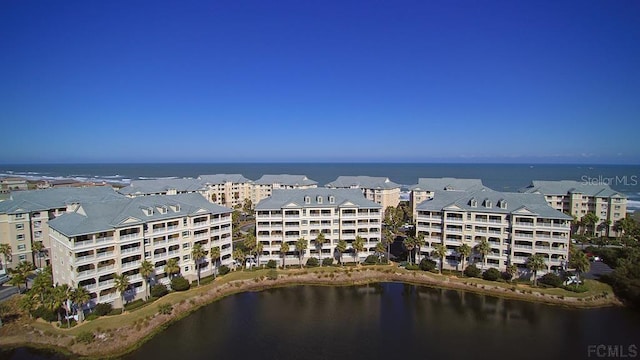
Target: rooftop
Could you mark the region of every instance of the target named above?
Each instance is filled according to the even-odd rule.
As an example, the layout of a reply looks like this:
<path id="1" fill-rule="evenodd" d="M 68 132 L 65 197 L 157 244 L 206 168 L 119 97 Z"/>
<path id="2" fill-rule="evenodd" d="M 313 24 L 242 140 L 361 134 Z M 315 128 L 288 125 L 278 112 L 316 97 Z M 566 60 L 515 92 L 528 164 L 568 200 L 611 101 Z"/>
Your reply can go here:
<path id="1" fill-rule="evenodd" d="M 191 192 L 204 190 L 204 186 L 200 180 L 191 178 L 165 178 L 161 179 L 137 180 L 132 181 L 130 185 L 117 190 L 122 194 L 128 195 L 139 194 L 152 194 L 163 193 L 171 190 L 175 190 L 181 192 Z"/>
<path id="2" fill-rule="evenodd" d="M 410 190 L 429 191 L 447 190 L 448 191 L 466 191 L 486 189 L 486 188 L 483 184 L 481 179 L 468 179 L 446 177 L 442 178 L 419 178 L 417 184 L 410 187 Z"/>
<path id="3" fill-rule="evenodd" d="M 318 188 L 304 189 L 274 190 L 270 197 L 262 200 L 256 205 L 256 210 L 267 210 L 287 208 L 314 208 L 331 206 L 338 207 L 381 208 L 381 205 L 365 198 L 361 190 L 355 189 L 340 189 Z M 333 203 L 330 201 L 333 196 Z"/>
<path id="4" fill-rule="evenodd" d="M 532 193 L 548 195 L 566 195 L 572 193 L 578 193 L 594 197 L 625 197 L 624 195 L 612 189 L 607 185 L 592 184 L 570 180 L 550 181 L 542 181 L 534 180 L 528 187 L 519 190 L 524 193 Z"/>
<path id="5" fill-rule="evenodd" d="M 0 202 L 0 213 L 20 213 L 36 211 L 42 211 L 65 207 L 70 204 L 74 204 L 84 202 L 106 201 L 123 198 L 123 196 L 115 192 L 114 189 L 108 186 L 102 186 L 100 187 L 87 187 L 83 188 L 69 187 L 65 187 L 36 190 L 13 192 L 7 200 Z"/>
<path id="6" fill-rule="evenodd" d="M 335 188 L 355 188 L 378 189 L 396 189 L 402 186 L 398 184 L 393 182 L 388 178 L 384 177 L 360 176 L 339 176 L 336 180 L 325 185 L 326 187 Z"/>
<path id="7" fill-rule="evenodd" d="M 291 186 L 302 186 L 317 185 L 317 182 L 310 179 L 303 175 L 277 174 L 279 175 L 264 175 L 259 179 L 255 181 L 255 184 L 264 185 L 279 184 Z"/>
<path id="8" fill-rule="evenodd" d="M 212 175 L 201 175 L 197 178 L 202 181 L 203 184 L 223 184 L 228 182 L 235 183 L 249 183 L 253 180 L 248 179 L 241 174 L 214 174 Z"/>

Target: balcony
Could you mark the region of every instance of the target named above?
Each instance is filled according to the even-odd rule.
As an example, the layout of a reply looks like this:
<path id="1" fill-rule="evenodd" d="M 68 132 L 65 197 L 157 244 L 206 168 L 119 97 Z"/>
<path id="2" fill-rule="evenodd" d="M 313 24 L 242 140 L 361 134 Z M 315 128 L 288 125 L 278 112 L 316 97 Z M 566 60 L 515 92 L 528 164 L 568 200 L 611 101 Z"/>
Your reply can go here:
<path id="1" fill-rule="evenodd" d="M 121 255 L 129 254 L 130 253 L 139 252 L 141 248 L 142 247 L 136 247 L 132 248 L 128 248 L 120 251 Z"/>
<path id="2" fill-rule="evenodd" d="M 98 267 L 97 272 L 97 274 L 100 274 L 113 272 L 114 268 L 115 270 L 115 265 L 107 265 L 109 266 Z"/>
<path id="3" fill-rule="evenodd" d="M 74 242 L 74 247 L 82 247 L 86 246 L 93 245 L 93 240 L 89 239 L 91 240 L 77 241 Z"/>
<path id="4" fill-rule="evenodd" d="M 133 234 L 120 235 L 120 241 L 125 241 L 130 240 L 137 239 L 141 237 L 141 234 L 139 233 L 131 233 Z"/>
<path id="5" fill-rule="evenodd" d="M 115 282 L 115 280 L 111 279 L 109 280 L 101 281 L 98 283 L 98 287 L 103 288 L 109 288 L 113 286 Z"/>
<path id="6" fill-rule="evenodd" d="M 91 275 L 96 273 L 96 270 L 94 269 L 89 269 L 91 270 L 86 270 L 78 272 L 77 275 L 78 279 L 80 277 L 84 277 L 88 275 Z"/>
<path id="7" fill-rule="evenodd" d="M 533 249 L 533 246 L 531 245 L 527 245 L 517 244 L 512 246 L 517 249 L 529 249 L 529 250 Z"/>
<path id="8" fill-rule="evenodd" d="M 110 237 L 104 237 L 96 238 L 95 242 L 96 244 L 100 244 L 107 243 L 113 241 L 113 236 L 108 236 Z"/>
<path id="9" fill-rule="evenodd" d="M 123 263 L 121 267 L 124 271 L 124 269 L 129 269 L 137 267 L 139 267 L 141 263 L 141 261 L 139 260 L 135 261 L 133 261 L 125 263 Z"/>
<path id="10" fill-rule="evenodd" d="M 75 264 L 78 265 L 79 265 L 95 258 L 95 255 L 91 254 L 92 255 L 88 255 L 77 257 L 75 259 Z"/>
<path id="11" fill-rule="evenodd" d="M 103 258 L 112 256 L 116 253 L 113 251 L 107 251 L 105 252 L 101 252 L 96 254 L 96 258 Z"/>

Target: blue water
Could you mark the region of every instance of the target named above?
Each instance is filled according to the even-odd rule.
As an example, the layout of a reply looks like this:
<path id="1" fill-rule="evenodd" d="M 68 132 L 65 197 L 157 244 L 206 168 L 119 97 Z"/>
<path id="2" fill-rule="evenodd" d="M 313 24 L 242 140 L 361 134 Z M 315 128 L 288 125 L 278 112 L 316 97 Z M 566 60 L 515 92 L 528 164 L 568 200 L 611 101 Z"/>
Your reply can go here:
<path id="1" fill-rule="evenodd" d="M 82 180 L 103 180 L 126 183 L 133 179 L 167 177 L 194 177 L 205 174 L 228 173 L 239 173 L 250 179 L 256 180 L 264 174 L 303 174 L 323 185 L 334 180 L 341 175 L 357 175 L 384 176 L 399 184 L 408 185 L 416 184 L 419 177 L 442 177 L 481 178 L 486 186 L 501 191 L 516 191 L 526 186 L 533 180 L 561 180 L 592 181 L 609 184 L 612 188 L 625 194 L 633 201 L 640 201 L 640 165 L 602 165 L 478 164 L 423 164 L 401 163 L 170 163 L 164 164 L 58 164 L 0 165 L 0 176 L 13 175 L 28 176 L 34 178 L 74 178 Z"/>

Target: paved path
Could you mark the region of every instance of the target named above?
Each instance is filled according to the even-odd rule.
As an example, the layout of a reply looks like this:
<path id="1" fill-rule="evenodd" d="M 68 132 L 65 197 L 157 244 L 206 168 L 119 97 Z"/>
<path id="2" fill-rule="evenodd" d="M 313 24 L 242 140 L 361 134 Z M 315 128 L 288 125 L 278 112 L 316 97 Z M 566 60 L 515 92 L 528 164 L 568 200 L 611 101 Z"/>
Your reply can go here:
<path id="1" fill-rule="evenodd" d="M 1 285 L 3 286 L 0 286 L 0 301 L 3 301 L 18 293 L 18 288 L 14 286 L 5 285 Z"/>
<path id="2" fill-rule="evenodd" d="M 595 262 L 591 262 L 590 271 L 584 274 L 583 277 L 587 279 L 596 279 L 603 275 L 611 273 L 614 270 L 608 266 L 608 265 L 601 261 L 593 261 Z"/>

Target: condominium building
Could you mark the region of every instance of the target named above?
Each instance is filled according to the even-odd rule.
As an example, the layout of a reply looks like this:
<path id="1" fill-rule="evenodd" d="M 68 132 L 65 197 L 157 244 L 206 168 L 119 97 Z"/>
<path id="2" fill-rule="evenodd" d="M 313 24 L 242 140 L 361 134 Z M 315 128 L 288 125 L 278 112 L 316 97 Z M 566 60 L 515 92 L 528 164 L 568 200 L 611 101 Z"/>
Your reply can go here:
<path id="1" fill-rule="evenodd" d="M 117 190 L 120 193 L 128 197 L 135 197 L 153 195 L 171 195 L 191 193 L 198 193 L 204 196 L 206 196 L 207 189 L 200 180 L 191 178 L 162 178 L 160 179 L 154 179 L 134 180 L 127 186 Z"/>
<path id="2" fill-rule="evenodd" d="M 612 189 L 607 185 L 600 184 L 596 185 L 582 182 L 567 180 L 561 181 L 534 181 L 527 187 L 520 191 L 527 193 L 542 194 L 549 205 L 558 210 L 571 215 L 580 220 L 589 212 L 593 213 L 598 216 L 599 221 L 595 226 L 595 231 L 601 236 L 617 236 L 615 223 L 622 219 L 626 216 L 627 204 L 627 198 L 622 194 Z"/>
<path id="3" fill-rule="evenodd" d="M 400 202 L 400 197 L 401 185 L 392 182 L 389 178 L 383 177 L 361 176 L 340 176 L 335 180 L 325 185 L 325 187 L 329 188 L 360 189 L 363 193 L 364 197 L 381 205 L 384 212 L 389 207 L 396 207 Z"/>
<path id="4" fill-rule="evenodd" d="M 124 198 L 110 187 L 90 187 L 86 188 L 55 188 L 40 190 L 20 191 L 12 192 L 8 200 L 0 202 L 0 243 L 5 243 L 10 245 L 12 252 L 12 256 L 8 264 L 3 264 L 2 268 L 8 267 L 14 267 L 20 262 L 24 261 L 31 262 L 38 266 L 44 266 L 49 264 L 49 253 L 50 247 L 48 222 L 53 219 L 67 212 L 76 210 L 80 202 L 91 201 L 103 201 Z M 39 242 L 44 246 L 43 251 L 35 253 L 32 245 Z M 0 255 L 0 263 L 5 261 Z"/>
<path id="5" fill-rule="evenodd" d="M 247 198 L 255 204 L 254 188 L 253 181 L 240 174 L 216 174 L 214 175 L 200 175 L 198 178 L 206 188 L 206 195 L 209 200 L 214 203 L 231 208 L 235 208 L 243 205 Z"/>
<path id="6" fill-rule="evenodd" d="M 422 202 L 433 197 L 436 191 L 469 191 L 485 189 L 485 187 L 480 179 L 463 179 L 446 177 L 448 178 L 419 178 L 417 184 L 410 187 L 411 192 L 410 199 L 413 217 L 414 222 L 417 216 L 416 207 Z"/>
<path id="7" fill-rule="evenodd" d="M 213 274 L 214 266 L 209 255 L 211 247 L 219 247 L 221 251 L 220 264 L 230 265 L 232 261 L 232 231 L 231 210 L 209 202 L 198 193 L 175 195 L 154 195 L 97 202 L 81 202 L 73 212 L 66 213 L 49 222 L 51 242 L 51 258 L 54 283 L 68 284 L 72 287 L 82 286 L 90 291 L 92 302 L 113 302 L 119 306 L 119 296 L 114 283 L 114 275 L 119 274 L 127 275 L 131 285 L 124 295 L 129 299 L 134 299 L 146 290 L 140 272 L 141 261 L 147 260 L 153 264 L 155 271 L 152 275 L 152 282 L 168 283 L 165 266 L 170 259 L 176 259 L 181 275 L 193 281 L 197 275 L 197 268 L 191 253 L 195 244 L 200 244 L 207 255 L 200 263 L 201 276 Z"/>
<path id="8" fill-rule="evenodd" d="M 313 189 L 274 190 L 271 196 L 259 202 L 256 207 L 256 221 L 257 241 L 263 245 L 263 253 L 258 260 L 263 263 L 269 260 L 284 261 L 288 264 L 298 264 L 298 255 L 294 245 L 301 237 L 307 241 L 307 247 L 303 255 L 303 263 L 310 257 L 330 258 L 337 257 L 335 250 L 338 240 L 343 239 L 348 243 L 348 253 L 343 256 L 343 261 L 359 261 L 374 253 L 376 245 L 381 240 L 382 206 L 365 198 L 359 189 L 338 189 L 317 188 Z M 363 237 L 365 249 L 356 255 L 353 251 L 352 245 L 357 236 Z M 314 240 L 322 233 L 326 240 L 319 253 Z M 289 245 L 289 249 L 283 256 L 280 252 L 283 241 Z"/>
<path id="9" fill-rule="evenodd" d="M 565 267 L 568 256 L 572 217 L 565 214 L 549 206 L 543 195 L 518 193 L 500 192 L 486 189 L 473 191 L 435 191 L 432 198 L 417 205 L 417 233 L 424 235 L 426 246 L 421 249 L 421 256 L 429 256 L 433 251 L 435 245 L 441 243 L 447 247 L 447 253 L 444 268 L 460 268 L 461 259 L 457 249 L 464 243 L 473 248 L 481 241 L 487 240 L 491 249 L 485 260 L 488 266 L 503 270 L 510 264 L 515 264 L 522 272 L 526 271 L 527 258 L 535 253 L 544 255 L 548 271 L 556 271 Z M 479 262 L 482 256 L 475 250 L 465 264 Z"/>
<path id="10" fill-rule="evenodd" d="M 273 190 L 282 189 L 304 189 L 317 188 L 317 182 L 310 179 L 303 175 L 279 174 L 281 175 L 264 175 L 259 179 L 254 182 L 254 203 L 260 202 L 261 200 L 271 196 Z"/>

